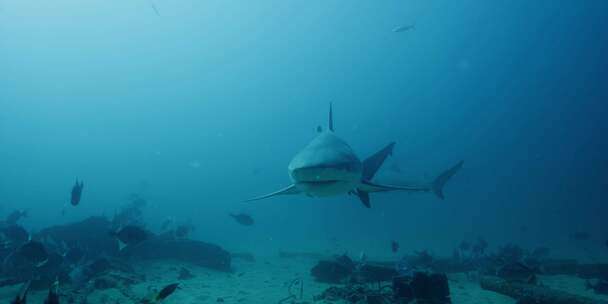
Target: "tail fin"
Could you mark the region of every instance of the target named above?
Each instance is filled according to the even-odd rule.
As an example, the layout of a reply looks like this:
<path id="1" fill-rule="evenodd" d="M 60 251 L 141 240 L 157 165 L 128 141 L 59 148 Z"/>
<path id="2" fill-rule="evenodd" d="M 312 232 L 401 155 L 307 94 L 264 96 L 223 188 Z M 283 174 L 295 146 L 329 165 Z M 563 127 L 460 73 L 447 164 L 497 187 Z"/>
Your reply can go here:
<path id="1" fill-rule="evenodd" d="M 462 168 L 464 161 L 461 161 L 457 163 L 457 164 L 445 171 L 441 174 L 433 181 L 431 185 L 431 189 L 440 199 L 444 199 L 443 188 L 449 179 L 454 175 Z"/>
<path id="2" fill-rule="evenodd" d="M 329 116 L 329 124 L 328 126 L 329 130 L 333 132 L 334 131 L 333 124 L 333 116 L 332 103 L 330 103 Z"/>

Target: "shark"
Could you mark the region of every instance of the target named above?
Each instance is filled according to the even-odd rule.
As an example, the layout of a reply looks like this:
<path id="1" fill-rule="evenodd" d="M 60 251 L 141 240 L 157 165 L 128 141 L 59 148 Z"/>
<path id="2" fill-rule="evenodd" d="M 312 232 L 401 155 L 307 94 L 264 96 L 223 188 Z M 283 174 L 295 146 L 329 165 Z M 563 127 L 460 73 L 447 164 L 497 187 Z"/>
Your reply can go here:
<path id="1" fill-rule="evenodd" d="M 393 191 L 424 192 L 431 192 L 441 199 L 444 199 L 443 189 L 448 180 L 462 168 L 464 162 L 462 161 L 438 175 L 435 179 L 428 183 L 397 185 L 373 182 L 374 177 L 386 159 L 393 154 L 394 147 L 396 143 L 392 142 L 364 160 L 360 159 L 349 144 L 335 133 L 334 128 L 332 103 L 329 107 L 328 128 L 317 127 L 317 135 L 301 150 L 296 154 L 288 165 L 288 173 L 291 180 L 290 185 L 274 192 L 248 199 L 246 201 L 256 201 L 282 195 L 288 195 L 303 194 L 310 197 L 326 197 L 347 194 L 357 196 L 365 207 L 371 208 L 370 193 Z"/>

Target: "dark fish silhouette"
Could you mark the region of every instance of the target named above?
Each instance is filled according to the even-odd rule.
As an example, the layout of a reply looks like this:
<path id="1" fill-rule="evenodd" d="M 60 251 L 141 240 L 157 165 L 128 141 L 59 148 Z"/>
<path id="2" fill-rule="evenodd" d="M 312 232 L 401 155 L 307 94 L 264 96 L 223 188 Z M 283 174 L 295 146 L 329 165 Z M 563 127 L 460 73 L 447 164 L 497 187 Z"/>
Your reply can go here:
<path id="1" fill-rule="evenodd" d="M 26 281 L 22 286 L 19 293 L 11 303 L 12 304 L 26 304 L 27 302 L 27 293 L 29 290 L 31 281 Z"/>
<path id="2" fill-rule="evenodd" d="M 5 222 L 10 225 L 16 225 L 21 218 L 23 217 L 27 217 L 27 211 L 23 210 L 15 210 L 7 216 Z"/>
<path id="3" fill-rule="evenodd" d="M 47 297 L 44 302 L 44 304 L 59 304 L 59 300 L 58 287 L 59 284 L 58 281 L 55 281 L 51 287 L 50 286 L 49 291 Z"/>
<path id="4" fill-rule="evenodd" d="M 71 203 L 73 206 L 77 206 L 79 203 L 81 199 L 83 187 L 83 182 L 80 182 L 79 184 L 78 180 L 77 180 L 74 185 L 71 192 Z"/>
<path id="5" fill-rule="evenodd" d="M 588 232 L 582 231 L 579 231 L 575 232 L 570 235 L 570 239 L 578 241 L 585 241 L 590 239 L 590 235 Z"/>
<path id="6" fill-rule="evenodd" d="M 230 214 L 231 217 L 240 224 L 246 226 L 250 226 L 254 224 L 254 220 L 250 215 L 243 213 L 239 213 L 241 214 Z"/>
<path id="7" fill-rule="evenodd" d="M 136 244 L 148 239 L 148 233 L 143 229 L 137 226 L 132 225 L 128 225 L 115 232 L 110 232 L 110 235 L 114 236 L 120 241 L 121 245 L 131 245 Z"/>
<path id="8" fill-rule="evenodd" d="M 399 26 L 393 29 L 393 32 L 397 32 L 396 33 L 400 32 L 404 32 L 417 29 L 416 28 L 416 24 L 414 23 L 415 24 L 411 24 Z"/>
<path id="9" fill-rule="evenodd" d="M 166 286 L 160 291 L 156 297 L 156 301 L 160 301 L 166 298 L 172 294 L 178 287 L 179 289 L 179 283 L 174 283 Z"/>
<path id="10" fill-rule="evenodd" d="M 35 264 L 39 267 L 39 266 L 43 265 L 47 262 L 49 257 L 48 253 L 43 244 L 37 241 L 29 241 L 21 246 L 17 251 L 17 253 L 29 261 Z"/>
<path id="11" fill-rule="evenodd" d="M 391 249 L 393 253 L 396 253 L 399 249 L 399 243 L 394 240 L 392 240 L 391 243 Z"/>

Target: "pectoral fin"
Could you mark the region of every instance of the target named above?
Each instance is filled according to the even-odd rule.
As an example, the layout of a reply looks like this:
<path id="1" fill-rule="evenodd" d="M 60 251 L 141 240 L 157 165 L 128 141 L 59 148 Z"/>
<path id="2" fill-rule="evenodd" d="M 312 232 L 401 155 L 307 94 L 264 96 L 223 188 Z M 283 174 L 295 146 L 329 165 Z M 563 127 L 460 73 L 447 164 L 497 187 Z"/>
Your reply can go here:
<path id="1" fill-rule="evenodd" d="M 285 195 L 296 194 L 300 193 L 300 192 L 295 185 L 296 184 L 292 184 L 292 185 L 272 193 L 252 198 L 245 201 L 246 202 L 260 200 L 279 195 Z"/>
<path id="2" fill-rule="evenodd" d="M 427 192 L 431 190 L 431 187 L 422 185 L 391 185 L 375 183 L 368 181 L 362 181 L 358 188 L 360 191 L 369 192 L 376 192 L 395 191 L 402 190 L 400 191 L 421 192 Z"/>

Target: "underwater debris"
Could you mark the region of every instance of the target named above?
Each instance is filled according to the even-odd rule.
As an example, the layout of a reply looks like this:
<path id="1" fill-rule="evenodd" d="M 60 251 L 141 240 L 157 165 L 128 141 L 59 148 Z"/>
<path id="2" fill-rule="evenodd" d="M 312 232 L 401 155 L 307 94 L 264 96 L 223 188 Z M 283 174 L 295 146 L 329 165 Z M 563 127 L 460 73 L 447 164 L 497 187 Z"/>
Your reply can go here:
<path id="1" fill-rule="evenodd" d="M 372 288 L 367 284 L 348 284 L 342 287 L 338 287 L 334 286 L 327 289 L 321 294 L 314 297 L 314 301 L 325 300 L 330 302 L 339 301 L 344 301 L 348 303 L 369 304 L 408 303 L 413 302 L 420 303 L 446 304 L 451 303 L 449 286 L 447 276 L 442 273 L 435 273 L 429 274 L 421 272 L 417 272 L 412 276 L 397 276 L 392 279 L 392 285 L 380 285 L 376 288 Z"/>
<path id="2" fill-rule="evenodd" d="M 347 303 L 362 303 L 374 304 L 393 303 L 393 293 L 390 286 L 383 286 L 376 289 L 370 287 L 366 285 L 348 285 L 341 287 L 333 286 L 328 288 L 319 295 L 313 297 L 314 301 L 319 301 L 324 300 L 328 302 L 344 301 Z"/>
<path id="3" fill-rule="evenodd" d="M 132 225 L 128 225 L 115 232 L 110 232 L 110 235 L 116 237 L 121 244 L 121 248 L 127 245 L 134 245 L 144 241 L 149 238 L 149 233 L 143 229 L 137 226 Z"/>
<path id="4" fill-rule="evenodd" d="M 525 304 L 533 303 L 536 304 L 606 304 L 606 301 L 592 299 L 587 297 L 575 295 L 563 291 L 550 288 L 545 286 L 533 285 L 516 282 L 510 282 L 494 276 L 480 276 L 480 284 L 481 288 L 487 290 L 508 296 L 515 299 L 519 299 L 518 303 Z"/>
<path id="5" fill-rule="evenodd" d="M 109 220 L 104 217 L 96 216 L 76 222 L 63 225 L 54 226 L 43 229 L 32 237 L 35 239 L 42 240 L 46 244 L 52 243 L 63 244 L 68 248 L 78 248 L 84 251 L 84 255 L 89 259 L 94 259 L 100 256 L 105 255 L 114 256 L 118 251 L 118 247 L 115 239 L 108 234 L 111 229 L 111 224 Z"/>
<path id="6" fill-rule="evenodd" d="M 73 206 L 77 206 L 80 203 L 82 195 L 83 185 L 84 187 L 83 182 L 81 182 L 79 183 L 77 179 L 71 191 L 71 203 Z"/>
<path id="7" fill-rule="evenodd" d="M 535 285 L 536 283 L 536 270 L 528 266 L 521 262 L 512 262 L 503 265 L 498 268 L 495 275 L 509 282 L 518 282 Z"/>
<path id="8" fill-rule="evenodd" d="M 365 283 L 375 283 L 385 281 L 389 281 L 399 274 L 394 268 L 374 263 L 369 263 L 365 261 L 355 262 L 346 255 L 342 255 L 331 260 L 321 260 L 311 269 L 311 273 L 316 281 L 327 283 L 354 283 L 358 284 Z"/>
<path id="9" fill-rule="evenodd" d="M 287 286 L 288 296 L 278 301 L 279 304 L 287 303 L 289 300 L 289 304 L 293 304 L 302 303 L 300 302 L 303 298 L 303 280 L 299 278 L 296 278 L 288 283 Z"/>
<path id="10" fill-rule="evenodd" d="M 41 266 L 48 261 L 49 255 L 43 244 L 37 241 L 29 241 L 21 246 L 17 251 L 17 255 L 18 254 L 37 266 Z"/>
<path id="11" fill-rule="evenodd" d="M 422 251 L 415 251 L 413 255 L 405 256 L 400 259 L 395 265 L 396 270 L 399 274 L 404 275 L 411 275 L 417 271 L 427 271 L 432 270 L 435 259 L 428 251 L 424 250 Z"/>
<path id="12" fill-rule="evenodd" d="M 120 252 L 120 256 L 134 260 L 172 259 L 185 262 L 204 267 L 221 271 L 231 271 L 231 256 L 229 252 L 216 245 L 200 241 L 180 239 L 175 240 L 159 239 L 149 239 L 133 246 L 127 246 Z"/>
<path id="13" fill-rule="evenodd" d="M 340 283 L 345 282 L 347 278 L 351 276 L 355 269 L 355 264 L 348 256 L 344 255 L 331 260 L 321 260 L 311 269 L 311 273 L 316 280 L 320 282 L 329 283 Z"/>
<path id="14" fill-rule="evenodd" d="M 416 272 L 410 282 L 410 286 L 413 291 L 414 297 L 417 301 L 425 303 L 435 303 L 439 304 L 444 303 L 451 303 L 449 286 L 447 277 L 444 273 L 438 274 L 440 273 L 429 274 L 421 272 Z"/>
<path id="15" fill-rule="evenodd" d="M 24 228 L 20 226 L 15 224 L 11 224 L 11 225 L 0 227 L 0 238 L 1 244 L 3 248 L 15 248 L 27 242 L 29 238 L 29 234 Z"/>

